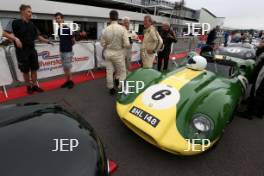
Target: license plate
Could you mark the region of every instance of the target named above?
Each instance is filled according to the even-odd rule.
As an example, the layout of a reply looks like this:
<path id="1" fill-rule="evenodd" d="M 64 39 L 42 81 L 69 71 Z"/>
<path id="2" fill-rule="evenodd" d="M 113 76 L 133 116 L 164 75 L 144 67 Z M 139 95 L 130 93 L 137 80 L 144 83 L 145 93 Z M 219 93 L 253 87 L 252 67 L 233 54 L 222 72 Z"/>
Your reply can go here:
<path id="1" fill-rule="evenodd" d="M 160 122 L 160 120 L 154 116 L 148 113 L 141 109 L 134 106 L 130 111 L 130 113 L 134 115 L 142 120 L 146 122 L 153 127 L 156 128 Z"/>

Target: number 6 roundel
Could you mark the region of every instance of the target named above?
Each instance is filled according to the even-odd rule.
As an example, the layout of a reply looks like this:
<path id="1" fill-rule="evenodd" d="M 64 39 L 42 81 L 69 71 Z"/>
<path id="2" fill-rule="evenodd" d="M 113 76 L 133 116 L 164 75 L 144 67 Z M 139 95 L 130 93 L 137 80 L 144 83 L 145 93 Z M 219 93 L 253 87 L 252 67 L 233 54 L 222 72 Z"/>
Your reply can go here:
<path id="1" fill-rule="evenodd" d="M 142 101 L 145 106 L 150 107 L 154 109 L 167 109 L 177 105 L 176 104 L 180 101 L 180 94 L 178 90 L 172 87 L 165 84 L 157 84 L 159 85 L 154 85 L 150 87 L 144 92 L 142 97 Z"/>

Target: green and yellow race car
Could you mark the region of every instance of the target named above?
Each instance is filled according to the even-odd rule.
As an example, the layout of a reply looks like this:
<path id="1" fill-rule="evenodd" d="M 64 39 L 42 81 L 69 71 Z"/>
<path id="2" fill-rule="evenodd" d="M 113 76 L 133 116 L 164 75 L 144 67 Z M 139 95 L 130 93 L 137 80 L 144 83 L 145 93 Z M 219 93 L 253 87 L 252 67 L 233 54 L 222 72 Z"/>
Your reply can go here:
<path id="1" fill-rule="evenodd" d="M 130 86 L 125 86 L 124 91 L 118 93 L 116 108 L 118 115 L 127 127 L 148 142 L 166 151 L 179 155 L 193 155 L 201 153 L 212 147 L 220 138 L 226 126 L 232 119 L 233 115 L 247 91 L 248 80 L 251 76 L 256 63 L 252 60 L 245 60 L 224 56 L 216 56 L 212 59 L 207 59 L 190 52 L 186 59 L 187 65 L 176 69 L 168 73 L 161 73 L 153 69 L 140 69 L 134 72 L 127 77 L 126 82 L 130 82 Z M 142 89 L 138 89 L 138 82 L 143 83 Z"/>

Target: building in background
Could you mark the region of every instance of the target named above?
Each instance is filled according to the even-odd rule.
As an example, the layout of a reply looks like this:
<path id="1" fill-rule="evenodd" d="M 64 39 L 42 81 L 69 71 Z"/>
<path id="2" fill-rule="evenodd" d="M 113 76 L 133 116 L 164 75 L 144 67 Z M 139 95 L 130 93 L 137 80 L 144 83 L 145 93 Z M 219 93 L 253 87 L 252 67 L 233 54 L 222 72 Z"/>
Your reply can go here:
<path id="1" fill-rule="evenodd" d="M 174 3 L 163 0 L 63 0 L 24 0 L 23 3 L 30 4 L 33 10 L 33 21 L 40 30 L 42 34 L 49 37 L 53 37 L 54 29 L 54 24 L 53 15 L 58 11 L 65 14 L 65 21 L 78 23 L 80 26 L 80 32 L 84 32 L 89 40 L 96 40 L 100 38 L 102 31 L 107 25 L 109 13 L 110 9 L 117 9 L 120 14 L 120 18 L 127 16 L 131 17 L 131 29 L 141 34 L 143 33 L 143 16 L 150 13 L 158 26 L 164 21 L 169 21 L 172 25 L 173 29 L 180 35 L 187 31 L 187 23 L 192 23 L 205 22 L 209 23 L 213 26 L 220 23 L 223 23 L 224 18 L 218 18 L 207 10 L 206 9 L 198 10 L 191 9 L 182 5 L 178 5 L 181 3 Z M 12 0 L 12 3 L 2 3 L 0 7 L 0 21 L 2 22 L 2 26 L 6 26 L 9 21 L 19 17 L 18 9 L 22 1 L 20 0 Z"/>
<path id="2" fill-rule="evenodd" d="M 199 23 L 209 23 L 211 26 L 211 28 L 215 28 L 216 26 L 220 26 L 221 28 L 225 25 L 224 24 L 225 17 L 218 17 L 208 10 L 204 8 L 203 8 L 198 12 L 200 13 L 199 16 Z"/>

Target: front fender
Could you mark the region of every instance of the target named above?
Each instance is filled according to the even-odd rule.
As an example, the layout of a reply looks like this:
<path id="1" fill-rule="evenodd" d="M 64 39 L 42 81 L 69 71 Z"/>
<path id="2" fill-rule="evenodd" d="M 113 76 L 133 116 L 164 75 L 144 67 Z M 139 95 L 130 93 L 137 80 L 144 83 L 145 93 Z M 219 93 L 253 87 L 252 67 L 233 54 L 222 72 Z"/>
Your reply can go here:
<path id="1" fill-rule="evenodd" d="M 197 96 L 192 96 L 191 100 L 185 102 L 184 106 L 180 106 L 177 119 L 177 127 L 183 136 L 188 140 L 192 134 L 190 134 L 192 131 L 190 125 L 192 121 L 195 114 L 204 114 L 209 117 L 212 121 L 214 125 L 214 129 L 207 138 L 212 141 L 216 140 L 221 134 L 226 125 L 231 119 L 236 108 L 239 103 L 242 96 L 243 92 L 239 84 L 235 84 L 229 87 L 220 87 L 212 89 L 202 90 Z"/>

